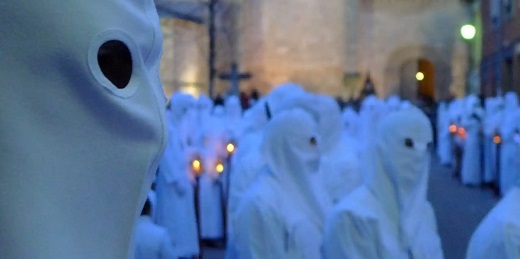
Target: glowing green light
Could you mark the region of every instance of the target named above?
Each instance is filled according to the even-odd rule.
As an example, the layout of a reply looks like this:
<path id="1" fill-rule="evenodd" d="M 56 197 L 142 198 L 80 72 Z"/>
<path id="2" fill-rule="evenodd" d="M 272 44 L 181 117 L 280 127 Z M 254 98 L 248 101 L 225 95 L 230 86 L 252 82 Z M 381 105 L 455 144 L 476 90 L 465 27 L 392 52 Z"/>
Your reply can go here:
<path id="1" fill-rule="evenodd" d="M 471 40 L 475 37 L 476 33 L 476 29 L 475 26 L 469 24 L 465 24 L 467 25 L 462 26 L 460 31 L 463 38 L 467 40 Z"/>

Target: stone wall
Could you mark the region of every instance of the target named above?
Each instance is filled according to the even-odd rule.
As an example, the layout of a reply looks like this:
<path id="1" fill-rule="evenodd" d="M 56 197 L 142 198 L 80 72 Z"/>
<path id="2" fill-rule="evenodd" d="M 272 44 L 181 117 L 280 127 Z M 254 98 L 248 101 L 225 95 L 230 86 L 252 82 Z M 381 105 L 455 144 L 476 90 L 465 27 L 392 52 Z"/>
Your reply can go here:
<path id="1" fill-rule="evenodd" d="M 187 92 L 196 95 L 207 92 L 208 79 L 207 60 L 207 36 L 205 26 L 191 22 L 170 18 L 162 18 L 161 23 L 163 34 L 163 55 L 161 61 L 161 77 L 165 94 L 169 98 L 173 92 L 180 91 Z"/>

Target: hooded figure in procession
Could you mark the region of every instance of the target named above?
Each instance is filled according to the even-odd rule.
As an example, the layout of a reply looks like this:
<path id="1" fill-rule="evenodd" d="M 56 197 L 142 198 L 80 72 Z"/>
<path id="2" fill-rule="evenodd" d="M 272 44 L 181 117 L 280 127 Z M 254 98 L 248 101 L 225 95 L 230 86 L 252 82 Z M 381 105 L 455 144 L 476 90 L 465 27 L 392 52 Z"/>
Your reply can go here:
<path id="1" fill-rule="evenodd" d="M 246 112 L 242 123 L 243 135 L 237 143 L 236 151 L 231 158 L 231 167 L 229 193 L 227 212 L 227 229 L 228 237 L 226 251 L 226 258 L 237 258 L 236 251 L 234 248 L 233 223 L 231 220 L 236 212 L 241 199 L 250 186 L 255 181 L 257 175 L 265 165 L 261 155 L 260 148 L 263 138 L 264 129 L 269 120 L 265 110 L 266 99 L 262 98 Z"/>
<path id="2" fill-rule="evenodd" d="M 498 160 L 497 158 L 498 146 L 501 142 L 499 130 L 503 114 L 503 100 L 499 97 L 494 98 L 486 98 L 486 114 L 482 128 L 484 137 L 484 167 L 483 182 L 487 185 L 492 185 L 496 183 L 498 172 Z"/>
<path id="3" fill-rule="evenodd" d="M 165 98 L 160 82 L 159 69 L 162 45 L 162 35 L 158 16 L 153 0 L 31 1 L 3 0 L 0 4 L 2 12 L 0 19 L 0 52 L 0 86 L 0 155 L 0 258 L 72 259 L 87 258 L 133 258 L 132 234 L 167 141 L 167 134 L 164 116 Z"/>
<path id="4" fill-rule="evenodd" d="M 320 198 L 325 209 L 328 208 L 324 213 L 328 213 L 332 206 L 360 185 L 362 180 L 359 170 L 359 159 L 357 146 L 354 141 L 343 134 L 342 117 L 340 107 L 334 99 L 325 95 L 317 95 L 308 93 L 287 101 L 282 109 L 301 108 L 310 113 L 318 124 L 319 136 L 321 140 L 320 146 L 321 156 L 319 173 L 315 175 L 315 182 L 320 184 L 315 187 L 321 189 L 320 193 L 327 193 Z"/>
<path id="5" fill-rule="evenodd" d="M 323 258 L 364 258 L 368 259 L 419 258 L 443 258 L 443 253 L 436 225 L 435 215 L 432 207 L 426 198 L 430 155 L 429 148 L 432 144 L 432 129 L 428 119 L 419 109 L 411 108 L 405 111 L 396 112 L 383 119 L 378 129 L 374 149 L 374 157 L 366 183 L 340 202 L 329 219 L 325 231 L 323 243 Z"/>
<path id="6" fill-rule="evenodd" d="M 481 150 L 481 126 L 483 118 L 483 111 L 480 105 L 480 101 L 478 97 L 473 95 L 471 95 L 466 98 L 465 105 L 465 112 L 461 124 L 465 131 L 464 141 L 464 152 L 462 160 L 461 175 L 461 180 L 463 184 L 473 186 L 478 186 L 482 183 Z"/>
<path id="7" fill-rule="evenodd" d="M 517 176 L 509 190 L 502 199 L 489 213 L 481 222 L 472 236 L 467 251 L 467 259 L 485 259 L 489 258 L 500 259 L 507 259 L 520 258 L 520 217 L 518 216 L 520 212 L 520 178 Z M 520 113 L 512 114 L 512 124 L 508 125 L 515 130 L 520 130 Z M 520 136 L 519 136 L 515 145 L 520 145 Z M 516 161 L 520 155 L 516 152 Z"/>
<path id="8" fill-rule="evenodd" d="M 204 144 L 200 152 L 202 158 L 203 172 L 199 180 L 199 211 L 200 233 L 201 239 L 215 241 L 223 238 L 224 234 L 223 209 L 223 200 L 225 189 L 224 171 L 227 166 L 225 162 L 227 154 L 225 150 L 225 144 L 228 138 L 225 122 L 224 109 L 222 106 L 218 105 L 213 108 L 212 116 L 209 121 L 204 124 L 205 125 L 203 130 Z"/>
<path id="9" fill-rule="evenodd" d="M 508 92 L 504 98 L 504 104 L 503 119 L 500 128 L 501 144 L 499 172 L 500 184 L 500 192 L 503 197 L 514 184 L 520 170 L 518 163 L 518 146 L 516 143 L 515 137 L 517 133 L 515 129 L 516 121 L 515 115 L 519 112 L 519 103 L 517 94 L 513 92 Z"/>
<path id="10" fill-rule="evenodd" d="M 243 134 L 237 143 L 237 150 L 232 157 L 231 166 L 231 176 L 229 189 L 228 220 L 228 241 L 226 254 L 227 258 L 238 258 L 234 245 L 234 231 L 232 231 L 234 224 L 232 219 L 244 194 L 255 181 L 257 176 L 266 165 L 260 149 L 262 144 L 265 126 L 274 114 L 279 112 L 285 107 L 284 103 L 298 97 L 306 94 L 302 87 L 293 83 L 286 83 L 276 87 L 269 95 L 262 98 L 250 109 L 246 113 L 241 127 Z"/>
<path id="11" fill-rule="evenodd" d="M 452 161 L 451 162 L 452 157 L 451 152 L 452 152 L 451 148 L 451 138 L 449 129 L 450 125 L 449 114 L 449 105 L 446 101 L 440 103 L 438 108 L 437 115 L 437 154 L 439 158 L 442 165 L 451 165 Z"/>
<path id="12" fill-rule="evenodd" d="M 189 160 L 190 154 L 181 138 L 182 134 L 180 129 L 187 111 L 196 105 L 193 97 L 189 95 L 181 93 L 174 93 L 170 100 L 170 107 L 167 113 L 170 136 L 167 148 L 159 166 L 158 175 L 156 181 L 157 207 L 154 213 L 157 224 L 164 227 L 168 232 L 172 241 L 175 245 L 177 255 L 185 257 L 195 256 L 199 254 L 198 237 L 194 198 L 194 189 L 189 174 Z"/>
<path id="13" fill-rule="evenodd" d="M 262 150 L 267 166 L 241 200 L 238 211 L 233 217 L 233 229 L 238 258 L 248 259 L 253 258 L 320 258 L 320 243 L 324 220 L 323 210 L 317 198 L 311 179 L 312 175 L 318 173 L 320 157 L 317 125 L 310 114 L 300 109 L 293 109 L 282 112 L 274 117 L 268 126 L 264 140 Z"/>

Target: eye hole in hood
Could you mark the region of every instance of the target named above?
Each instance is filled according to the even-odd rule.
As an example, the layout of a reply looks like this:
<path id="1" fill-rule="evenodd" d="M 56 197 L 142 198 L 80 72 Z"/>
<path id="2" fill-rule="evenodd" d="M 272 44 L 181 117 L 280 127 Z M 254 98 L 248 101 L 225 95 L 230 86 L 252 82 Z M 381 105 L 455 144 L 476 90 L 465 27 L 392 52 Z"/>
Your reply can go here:
<path id="1" fill-rule="evenodd" d="M 132 59 L 130 51 L 128 47 L 122 41 L 116 40 L 111 40 L 106 42 L 101 45 L 98 51 L 98 63 L 101 70 L 104 76 L 119 89 L 124 89 L 128 84 L 132 76 Z"/>

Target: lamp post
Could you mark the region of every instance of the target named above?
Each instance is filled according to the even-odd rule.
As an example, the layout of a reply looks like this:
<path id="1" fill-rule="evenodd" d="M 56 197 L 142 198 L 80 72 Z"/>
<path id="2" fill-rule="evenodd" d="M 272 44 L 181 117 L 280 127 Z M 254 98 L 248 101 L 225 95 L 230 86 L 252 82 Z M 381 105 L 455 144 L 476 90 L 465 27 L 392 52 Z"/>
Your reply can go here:
<path id="1" fill-rule="evenodd" d="M 473 42 L 475 38 L 477 32 L 476 27 L 472 24 L 465 24 L 461 26 L 460 30 L 460 34 L 467 44 L 468 50 L 468 64 L 467 68 L 466 87 L 466 93 L 473 91 L 471 81 L 472 77 L 472 73 L 474 69 L 473 46 Z"/>

